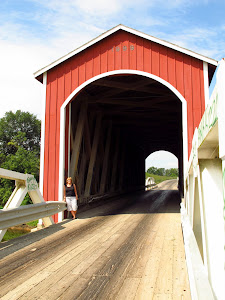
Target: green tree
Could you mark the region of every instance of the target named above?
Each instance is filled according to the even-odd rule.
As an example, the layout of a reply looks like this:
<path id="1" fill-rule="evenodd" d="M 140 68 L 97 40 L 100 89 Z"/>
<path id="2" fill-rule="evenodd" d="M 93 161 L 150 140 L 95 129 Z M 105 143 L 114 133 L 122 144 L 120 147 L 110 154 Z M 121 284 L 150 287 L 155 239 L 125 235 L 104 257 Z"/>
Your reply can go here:
<path id="1" fill-rule="evenodd" d="M 158 168 L 155 174 L 160 176 L 164 176 L 165 174 L 165 168 Z"/>
<path id="2" fill-rule="evenodd" d="M 178 177 L 178 170 L 177 168 L 173 168 L 169 169 L 153 167 L 153 166 L 149 168 L 146 173 L 146 177 L 147 177 L 151 176 L 149 174 L 157 175 L 160 176 L 177 177 Z"/>
<path id="3" fill-rule="evenodd" d="M 41 122 L 33 115 L 28 112 L 24 112 L 17 110 L 15 114 L 11 111 L 7 112 L 4 117 L 0 119 L 0 153 L 7 155 L 10 154 L 15 154 L 18 148 L 21 147 L 27 150 L 32 151 L 39 153 L 40 149 L 40 134 Z"/>
<path id="4" fill-rule="evenodd" d="M 176 168 L 170 168 L 172 169 L 167 169 L 166 172 L 166 176 L 174 177 L 178 177 L 178 169 Z"/>
<path id="5" fill-rule="evenodd" d="M 147 173 L 152 174 L 156 174 L 157 172 L 157 168 L 153 166 L 151 167 L 147 170 Z"/>
<path id="6" fill-rule="evenodd" d="M 41 122 L 33 115 L 27 112 L 22 112 L 18 110 L 16 113 L 7 112 L 4 117 L 0 119 L 0 167 L 11 170 L 23 173 L 28 173 L 34 175 L 37 181 L 39 181 L 39 172 L 40 138 L 40 134 Z M 0 179 L 0 207 L 4 206 L 15 187 L 14 185 L 14 181 L 5 179 Z M 29 196 L 27 195 L 23 203 L 24 204 L 31 202 Z"/>

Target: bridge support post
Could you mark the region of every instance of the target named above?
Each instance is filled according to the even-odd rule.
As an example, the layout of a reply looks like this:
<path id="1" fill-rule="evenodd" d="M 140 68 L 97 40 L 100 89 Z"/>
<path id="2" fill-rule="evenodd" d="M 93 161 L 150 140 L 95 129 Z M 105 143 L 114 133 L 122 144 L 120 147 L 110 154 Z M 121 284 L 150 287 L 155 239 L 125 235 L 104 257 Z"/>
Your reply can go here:
<path id="1" fill-rule="evenodd" d="M 45 202 L 38 188 L 38 185 L 33 175 L 28 174 L 24 174 L 8 170 L 2 169 L 0 167 L 0 177 L 12 180 L 16 180 L 15 181 L 16 186 L 12 194 L 9 199 L 5 205 L 3 210 L 5 209 L 16 208 L 20 207 L 21 204 L 23 200 L 27 193 L 29 194 L 33 203 L 45 203 Z M 54 224 L 52 217 L 47 217 L 43 218 L 44 225 L 47 226 Z M 0 231 L 0 242 L 2 239 L 7 229 L 3 229 L 1 230 Z"/>
<path id="2" fill-rule="evenodd" d="M 78 121 L 75 138 L 73 144 L 73 149 L 70 166 L 70 172 L 72 172 L 68 175 L 71 176 L 73 179 L 74 181 L 76 175 L 78 162 L 80 153 L 80 148 L 82 140 L 84 127 L 86 118 L 87 105 L 85 102 L 81 107 Z"/>
<path id="3" fill-rule="evenodd" d="M 108 166 L 109 158 L 110 149 L 111 139 L 112 127 L 112 123 L 110 122 L 107 132 L 107 136 L 105 148 L 102 171 L 100 185 L 100 194 L 104 194 L 105 190 L 106 183 L 107 177 Z"/>
<path id="4" fill-rule="evenodd" d="M 84 196 L 86 197 L 90 196 L 90 192 L 93 175 L 94 163 L 95 165 L 97 150 L 99 141 L 100 131 L 101 121 L 102 117 L 100 114 L 97 118 L 95 128 L 93 143 L 91 153 L 90 159 L 87 176 Z"/>
<path id="5" fill-rule="evenodd" d="M 120 169 L 119 182 L 119 186 L 121 192 L 123 189 L 124 178 L 124 174 L 125 158 L 125 142 L 123 142 L 121 148 L 122 149 L 121 152 L 121 158 Z"/>
<path id="6" fill-rule="evenodd" d="M 115 191 L 116 187 L 116 178 L 118 167 L 118 160 L 120 144 L 120 135 L 118 131 L 117 130 L 116 134 L 115 153 L 114 151 L 113 166 L 112 170 L 111 185 L 110 189 L 113 193 Z"/>

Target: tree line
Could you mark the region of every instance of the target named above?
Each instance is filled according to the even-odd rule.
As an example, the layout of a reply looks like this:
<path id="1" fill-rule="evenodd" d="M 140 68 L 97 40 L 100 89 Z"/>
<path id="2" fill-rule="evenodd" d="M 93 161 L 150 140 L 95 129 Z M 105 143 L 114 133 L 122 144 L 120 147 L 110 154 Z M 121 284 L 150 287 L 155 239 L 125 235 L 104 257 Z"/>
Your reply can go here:
<path id="1" fill-rule="evenodd" d="M 34 175 L 38 183 L 39 181 L 40 148 L 40 142 L 41 122 L 35 115 L 18 110 L 14 113 L 11 111 L 7 112 L 0 120 L 0 168 L 7 169 L 23 173 L 26 173 Z M 3 208 L 15 187 L 15 181 L 0 178 L 0 208 Z M 24 198 L 23 204 L 32 203 L 28 195 Z"/>
<path id="2" fill-rule="evenodd" d="M 149 174 L 150 174 L 162 176 L 174 177 L 178 177 L 178 169 L 176 168 L 164 169 L 166 168 L 158 168 L 153 166 L 151 167 L 147 170 L 148 175 Z"/>

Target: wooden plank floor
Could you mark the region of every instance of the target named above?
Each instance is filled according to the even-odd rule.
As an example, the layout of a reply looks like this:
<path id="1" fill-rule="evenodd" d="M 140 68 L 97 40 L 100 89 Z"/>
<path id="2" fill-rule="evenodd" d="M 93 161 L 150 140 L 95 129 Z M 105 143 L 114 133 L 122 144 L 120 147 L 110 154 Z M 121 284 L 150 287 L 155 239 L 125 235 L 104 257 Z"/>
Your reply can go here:
<path id="1" fill-rule="evenodd" d="M 0 299 L 64 299 L 122 299 L 191 299 L 185 259 L 179 209 L 179 198 L 173 181 L 162 184 L 159 189 L 137 194 L 130 196 L 124 196 L 112 202 L 79 214 L 77 220 L 67 221 L 18 239 L 0 244 Z"/>

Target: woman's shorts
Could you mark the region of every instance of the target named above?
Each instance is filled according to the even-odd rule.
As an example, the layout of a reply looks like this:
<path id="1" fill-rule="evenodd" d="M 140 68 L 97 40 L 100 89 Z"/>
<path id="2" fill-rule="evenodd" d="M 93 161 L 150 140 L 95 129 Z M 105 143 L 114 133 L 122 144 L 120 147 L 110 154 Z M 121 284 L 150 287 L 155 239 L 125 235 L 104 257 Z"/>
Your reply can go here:
<path id="1" fill-rule="evenodd" d="M 66 197 L 67 209 L 67 211 L 77 211 L 78 208 L 77 201 L 76 197 Z"/>

